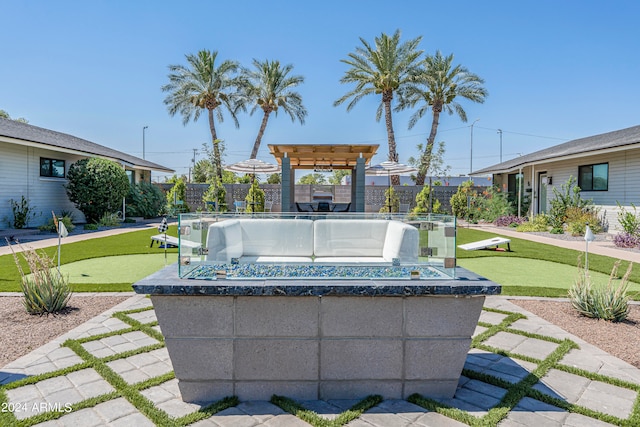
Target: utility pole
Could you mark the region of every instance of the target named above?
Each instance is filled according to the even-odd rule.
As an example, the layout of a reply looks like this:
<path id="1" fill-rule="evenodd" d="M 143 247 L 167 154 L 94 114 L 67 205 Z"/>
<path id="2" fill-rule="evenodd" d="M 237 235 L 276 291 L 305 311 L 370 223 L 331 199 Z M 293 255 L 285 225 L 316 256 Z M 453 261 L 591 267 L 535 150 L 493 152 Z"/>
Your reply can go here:
<path id="1" fill-rule="evenodd" d="M 471 174 L 473 170 L 473 128 L 476 122 L 480 120 L 479 118 L 474 121 L 470 127 L 470 170 L 469 175 L 471 178 Z"/>
<path id="2" fill-rule="evenodd" d="M 498 129 L 497 132 L 499 134 L 500 138 L 500 163 L 502 163 L 502 135 L 503 131 L 500 129 Z"/>
<path id="3" fill-rule="evenodd" d="M 145 131 L 148 127 L 149 126 L 144 126 L 143 129 L 143 149 L 142 156 L 143 154 L 143 159 L 145 159 Z"/>

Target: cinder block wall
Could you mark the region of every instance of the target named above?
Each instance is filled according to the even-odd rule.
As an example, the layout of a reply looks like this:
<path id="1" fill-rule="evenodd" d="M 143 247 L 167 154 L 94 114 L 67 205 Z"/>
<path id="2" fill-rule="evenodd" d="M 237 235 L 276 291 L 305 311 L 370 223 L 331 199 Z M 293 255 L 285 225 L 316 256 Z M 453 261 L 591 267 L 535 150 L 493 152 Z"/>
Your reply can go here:
<path id="1" fill-rule="evenodd" d="M 183 400 L 190 402 L 204 401 L 235 395 L 244 400 L 268 400 L 274 393 L 298 399 L 351 399 L 379 393 L 386 398 L 405 398 L 414 393 L 437 397 L 453 397 L 484 301 L 484 296 L 465 297 L 441 296 L 403 297 L 395 296 L 365 297 L 354 296 L 318 297 L 290 296 L 170 296 L 154 295 L 152 299 L 181 390 Z"/>

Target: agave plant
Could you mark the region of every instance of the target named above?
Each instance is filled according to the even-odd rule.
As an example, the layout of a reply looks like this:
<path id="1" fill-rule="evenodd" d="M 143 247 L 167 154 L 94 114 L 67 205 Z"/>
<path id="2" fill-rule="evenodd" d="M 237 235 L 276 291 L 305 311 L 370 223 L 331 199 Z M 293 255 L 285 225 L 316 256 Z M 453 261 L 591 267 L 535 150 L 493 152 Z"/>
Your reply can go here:
<path id="1" fill-rule="evenodd" d="M 588 317 L 618 322 L 625 320 L 629 313 L 628 281 L 633 265 L 634 264 L 630 263 L 625 274 L 617 287 L 614 283 L 614 280 L 617 276 L 617 272 L 621 261 L 619 260 L 614 264 L 607 286 L 592 285 L 591 279 L 587 270 L 579 262 L 579 275 L 577 281 L 569 290 L 569 296 L 572 306 L 581 314 Z"/>
<path id="2" fill-rule="evenodd" d="M 21 289 L 24 296 L 23 305 L 29 314 L 44 314 L 55 313 L 65 309 L 72 294 L 68 281 L 68 277 L 64 277 L 60 273 L 54 266 L 53 260 L 43 252 L 39 253 L 34 250 L 29 248 L 25 249 L 20 246 L 22 255 L 30 270 L 30 274 L 25 274 L 17 254 L 10 245 L 18 269 L 22 277 Z"/>

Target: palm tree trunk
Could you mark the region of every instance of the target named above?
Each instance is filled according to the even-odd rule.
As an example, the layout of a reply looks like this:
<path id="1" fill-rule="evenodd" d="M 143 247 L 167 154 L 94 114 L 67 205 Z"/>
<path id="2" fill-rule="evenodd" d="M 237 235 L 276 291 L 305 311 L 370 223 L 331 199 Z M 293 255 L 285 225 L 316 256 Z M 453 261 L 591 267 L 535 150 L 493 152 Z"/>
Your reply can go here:
<path id="1" fill-rule="evenodd" d="M 257 155 L 265 129 L 266 129 L 267 123 L 270 115 L 270 111 L 264 111 L 264 114 L 261 125 L 252 150 L 251 154 L 250 159 L 254 159 L 258 156 Z"/>
<path id="2" fill-rule="evenodd" d="M 393 97 L 393 91 L 385 91 L 383 94 L 383 101 L 385 113 L 385 120 L 388 136 L 388 143 L 389 151 L 388 160 L 394 162 L 398 162 L 398 157 L 392 121 L 391 106 L 391 101 Z M 398 175 L 391 175 L 391 181 L 392 185 L 400 185 L 400 179 Z"/>
<path id="3" fill-rule="evenodd" d="M 416 185 L 424 185 L 425 177 L 429 170 L 431 164 L 433 147 L 434 147 L 435 139 L 439 122 L 440 109 L 433 109 L 433 115 L 431 129 L 424 151 L 421 157 L 420 162 L 419 171 L 416 178 Z"/>
<path id="4" fill-rule="evenodd" d="M 219 143 L 215 127 L 214 120 L 213 109 L 208 109 L 208 116 L 212 141 L 214 156 L 213 162 L 214 168 L 214 172 L 222 183 L 222 176 L 221 155 L 219 147 Z"/>

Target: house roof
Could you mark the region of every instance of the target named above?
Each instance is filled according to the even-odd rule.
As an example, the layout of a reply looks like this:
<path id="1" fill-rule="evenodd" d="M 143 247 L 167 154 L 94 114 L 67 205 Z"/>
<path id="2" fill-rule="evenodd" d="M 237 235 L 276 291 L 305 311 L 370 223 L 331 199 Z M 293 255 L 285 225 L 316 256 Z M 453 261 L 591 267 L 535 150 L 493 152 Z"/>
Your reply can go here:
<path id="1" fill-rule="evenodd" d="M 63 151 L 92 156 L 98 156 L 108 158 L 112 160 L 123 162 L 136 169 L 144 169 L 165 172 L 174 172 L 174 170 L 163 166 L 92 142 L 67 134 L 46 129 L 12 120 L 0 118 L 0 138 L 5 137 L 13 139 L 37 144 L 41 144 L 55 151 Z"/>
<path id="2" fill-rule="evenodd" d="M 542 162 L 556 161 L 571 157 L 583 157 L 609 151 L 613 151 L 623 149 L 628 149 L 635 145 L 640 147 L 640 126 L 635 126 L 629 128 L 573 140 L 551 147 L 528 154 L 485 168 L 479 170 L 473 171 L 472 175 L 480 175 L 490 173 L 502 173 L 516 170 L 519 168 Z"/>

